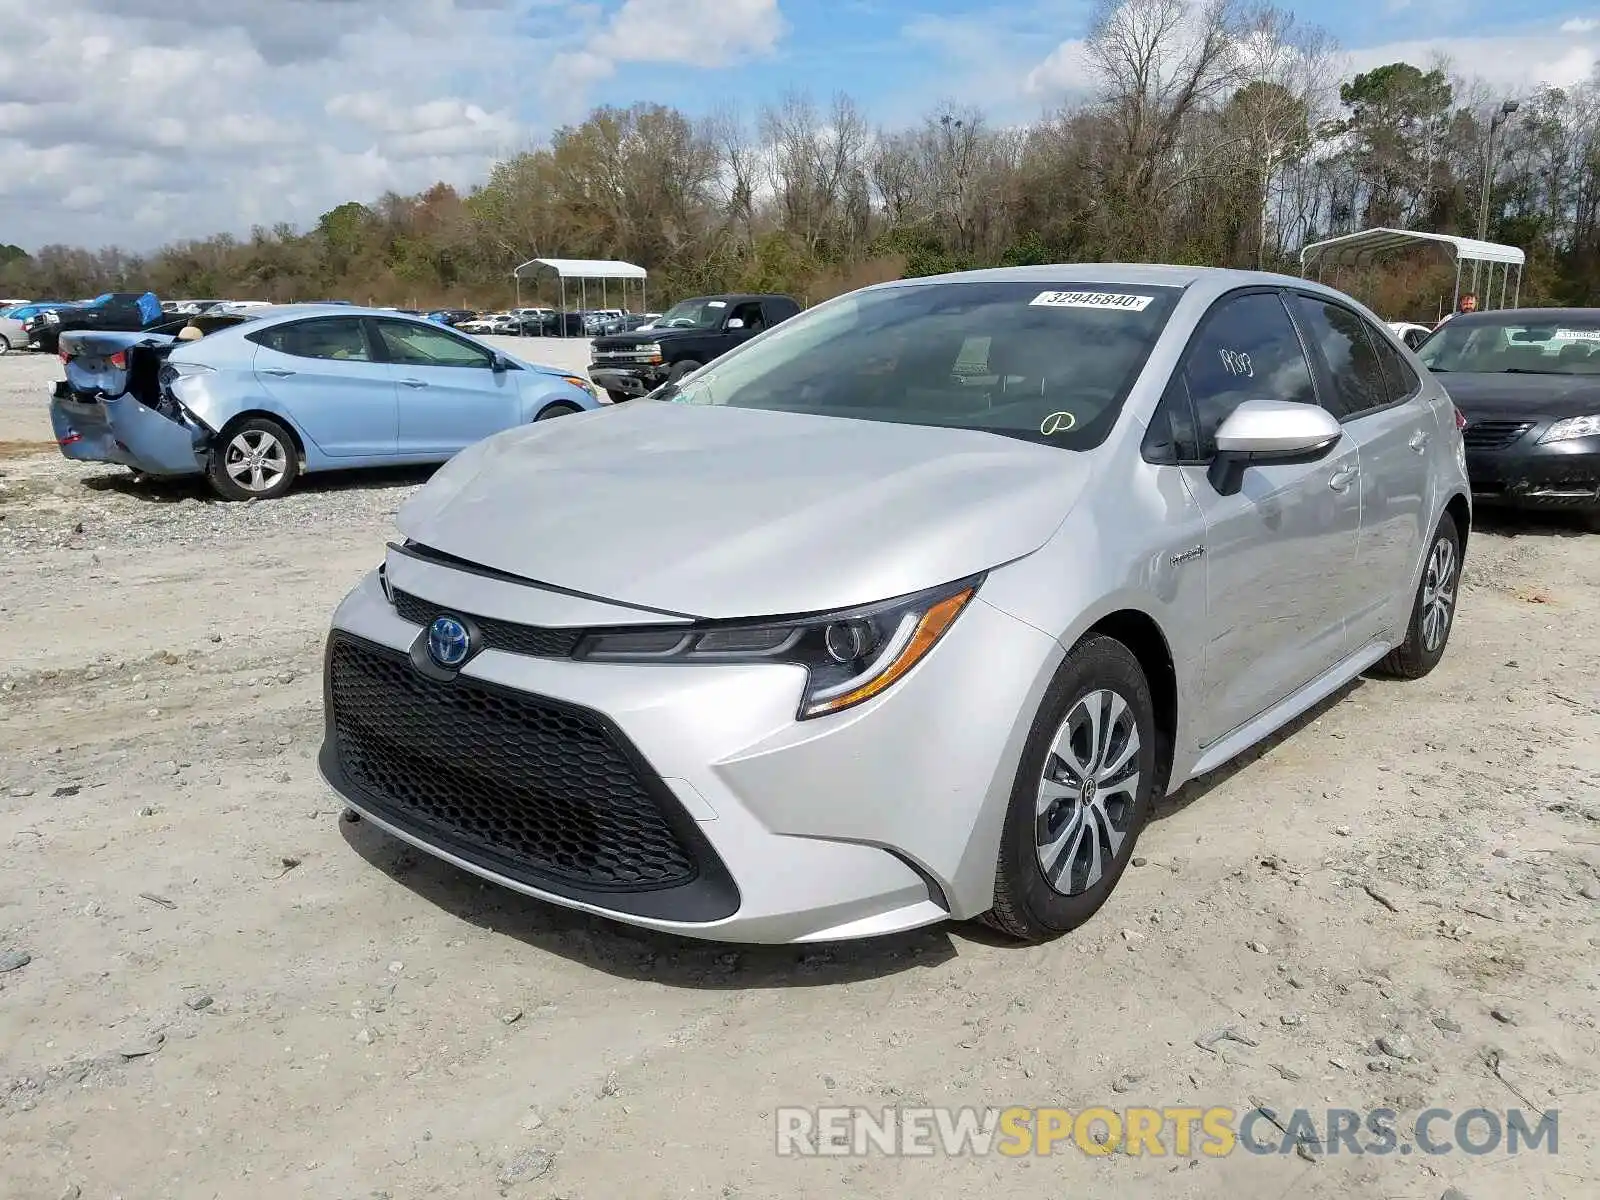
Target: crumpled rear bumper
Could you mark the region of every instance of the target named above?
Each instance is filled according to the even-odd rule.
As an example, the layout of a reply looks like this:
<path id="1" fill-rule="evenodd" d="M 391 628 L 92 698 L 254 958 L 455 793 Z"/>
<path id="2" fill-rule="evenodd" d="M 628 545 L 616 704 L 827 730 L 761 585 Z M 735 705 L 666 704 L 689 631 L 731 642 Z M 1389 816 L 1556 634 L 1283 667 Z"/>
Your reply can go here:
<path id="1" fill-rule="evenodd" d="M 205 429 L 173 419 L 145 406 L 128 393 L 108 400 L 76 396 L 62 381 L 52 394 L 51 421 L 62 455 L 73 460 L 119 464 L 150 475 L 177 476 L 202 473 L 206 467 L 210 433 Z"/>

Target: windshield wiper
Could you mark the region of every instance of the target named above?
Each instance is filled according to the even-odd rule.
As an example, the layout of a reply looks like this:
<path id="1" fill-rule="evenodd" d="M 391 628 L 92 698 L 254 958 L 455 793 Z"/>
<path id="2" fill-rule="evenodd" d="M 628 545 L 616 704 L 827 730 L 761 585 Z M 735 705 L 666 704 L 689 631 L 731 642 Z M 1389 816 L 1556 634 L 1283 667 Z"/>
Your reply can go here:
<path id="1" fill-rule="evenodd" d="M 1542 375 L 1557 375 L 1568 374 L 1564 372 L 1552 371 L 1528 368 L 1514 367 L 1503 369 L 1501 373 L 1527 374 Z"/>

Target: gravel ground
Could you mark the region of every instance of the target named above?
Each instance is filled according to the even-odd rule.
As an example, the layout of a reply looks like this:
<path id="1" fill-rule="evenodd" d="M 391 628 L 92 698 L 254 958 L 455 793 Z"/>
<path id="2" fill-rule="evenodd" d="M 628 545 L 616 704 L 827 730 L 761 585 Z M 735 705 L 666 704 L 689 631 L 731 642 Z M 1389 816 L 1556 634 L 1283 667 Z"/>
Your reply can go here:
<path id="1" fill-rule="evenodd" d="M 1597 1195 L 1600 953 L 1600 541 L 1560 523 L 1492 523 L 1474 535 L 1453 644 L 1440 669 L 1419 684 L 1359 683 L 1267 748 L 1163 805 L 1117 895 L 1088 927 L 1051 945 L 1018 950 L 965 925 L 845 947 L 739 950 L 650 935 L 552 908 L 485 885 L 358 825 L 345 825 L 313 765 L 321 731 L 320 650 L 331 608 L 381 553 L 395 508 L 422 476 L 382 474 L 314 481 L 282 502 L 225 506 L 191 485 L 134 488 L 123 474 L 29 451 L 50 437 L 41 399 L 54 360 L 0 358 L 0 1021 L 0 1197 L 819 1197 L 1445 1197 L 1573 1197 Z M 1402 1137 L 1421 1108 L 1556 1110 L 1559 1152 L 1365 1156 L 1335 1153 L 948 1159 L 778 1158 L 771 1109 L 779 1105 L 916 1103 L 1307 1108 L 1397 1109 Z"/>

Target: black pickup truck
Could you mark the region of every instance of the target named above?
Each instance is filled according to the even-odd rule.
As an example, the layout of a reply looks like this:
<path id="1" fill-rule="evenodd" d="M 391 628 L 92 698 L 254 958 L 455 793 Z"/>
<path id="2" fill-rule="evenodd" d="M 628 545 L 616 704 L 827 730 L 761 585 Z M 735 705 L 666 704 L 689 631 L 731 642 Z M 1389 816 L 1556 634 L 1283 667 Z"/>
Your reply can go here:
<path id="1" fill-rule="evenodd" d="M 767 294 L 727 294 L 693 298 L 674 305 L 648 327 L 593 339 L 589 377 L 616 402 L 645 395 L 666 382 L 675 382 L 689 372 L 723 354 L 767 328 L 799 313 L 799 303 L 787 296 Z"/>

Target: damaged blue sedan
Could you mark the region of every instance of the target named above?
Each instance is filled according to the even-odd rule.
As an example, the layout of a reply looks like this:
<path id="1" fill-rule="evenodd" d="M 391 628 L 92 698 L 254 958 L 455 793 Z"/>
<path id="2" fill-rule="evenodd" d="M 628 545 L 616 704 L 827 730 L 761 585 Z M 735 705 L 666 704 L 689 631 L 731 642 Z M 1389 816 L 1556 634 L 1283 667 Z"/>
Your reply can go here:
<path id="1" fill-rule="evenodd" d="M 585 379 L 558 368 L 527 363 L 435 323 L 386 311 L 330 306 L 280 306 L 212 320 L 201 317 L 143 332 L 69 331 L 61 334 L 60 353 L 67 377 L 54 387 L 50 414 L 58 444 L 69 459 L 120 464 L 149 477 L 203 476 L 217 496 L 230 500 L 269 499 L 284 495 L 303 472 L 444 462 L 466 446 L 510 427 L 599 408 L 607 403 Z"/>

